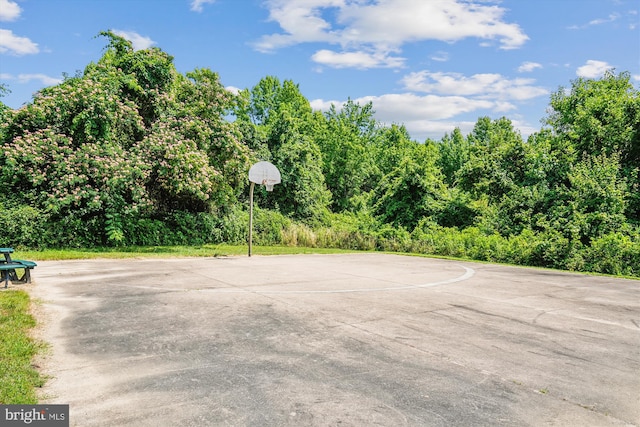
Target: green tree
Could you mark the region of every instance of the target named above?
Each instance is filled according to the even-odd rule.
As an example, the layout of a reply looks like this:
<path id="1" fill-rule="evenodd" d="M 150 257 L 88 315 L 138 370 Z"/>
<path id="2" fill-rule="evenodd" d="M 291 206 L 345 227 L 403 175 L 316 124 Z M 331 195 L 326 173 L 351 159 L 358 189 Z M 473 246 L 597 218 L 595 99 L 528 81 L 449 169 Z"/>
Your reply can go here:
<path id="1" fill-rule="evenodd" d="M 104 31 L 98 34 L 109 39 L 109 43 L 106 51 L 95 67 L 105 66 L 109 70 L 114 69 L 118 71 L 124 84 L 121 87 L 123 98 L 131 100 L 136 106 L 145 124 L 149 126 L 161 113 L 162 107 L 159 103 L 161 95 L 170 90 L 177 75 L 173 62 L 173 57 L 156 47 L 140 50 L 133 50 L 132 43 L 110 31 Z M 85 76 L 93 71 L 95 65 L 91 64 L 85 71 Z"/>
<path id="2" fill-rule="evenodd" d="M 279 167 L 282 177 L 282 184 L 274 193 L 273 202 L 283 214 L 299 219 L 315 221 L 320 220 L 327 211 L 331 200 L 331 196 L 324 183 L 321 167 L 321 156 L 318 146 L 309 138 L 302 135 L 295 136 L 290 135 L 280 147 L 275 156 L 274 161 Z"/>
<path id="3" fill-rule="evenodd" d="M 355 209 L 354 198 L 369 191 L 374 187 L 374 183 L 376 171 L 374 141 L 377 125 L 373 117 L 372 103 L 362 106 L 349 100 L 339 111 L 333 104 L 326 114 L 326 125 L 315 135 L 322 152 L 323 172 L 333 200 L 332 207 L 335 212 Z"/>
<path id="4" fill-rule="evenodd" d="M 486 116 L 478 120 L 473 130 L 468 136 L 469 148 L 469 160 L 455 173 L 455 179 L 462 190 L 467 191 L 477 198 L 486 195 L 493 201 L 498 201 L 507 193 L 519 185 L 523 183 L 527 169 L 525 163 L 525 146 L 520 134 L 514 130 L 512 122 L 504 117 L 493 121 Z"/>
<path id="5" fill-rule="evenodd" d="M 567 238 L 578 240 L 585 245 L 590 244 L 591 240 L 613 232 L 624 230 L 626 219 L 624 215 L 626 204 L 625 196 L 627 191 L 626 181 L 618 176 L 619 168 L 619 160 L 615 157 L 610 157 L 603 154 L 595 156 L 588 156 L 583 160 L 575 164 L 568 173 L 569 186 L 556 193 L 555 204 L 547 216 L 553 228 L 564 233 Z"/>
<path id="6" fill-rule="evenodd" d="M 299 126 L 308 121 L 312 113 L 311 107 L 308 100 L 301 94 L 298 85 L 289 79 L 281 83 L 277 77 L 269 76 L 263 78 L 249 91 L 245 91 L 243 95 L 244 100 L 236 112 L 241 120 L 248 121 L 263 128 L 263 132 L 258 132 L 258 135 L 263 135 L 268 148 L 273 153 L 283 141 L 279 137 L 284 131 L 278 129 L 281 125 L 280 118 L 282 114 L 282 108 L 287 109 L 290 116 L 302 121 Z M 304 130 L 308 132 L 309 128 Z"/>
<path id="7" fill-rule="evenodd" d="M 194 141 L 199 150 L 203 151 L 208 159 L 208 167 L 212 168 L 211 204 L 226 209 L 235 203 L 246 184 L 246 172 L 249 166 L 250 150 L 244 142 L 242 132 L 238 124 L 229 122 L 227 118 L 233 111 L 238 101 L 237 97 L 226 89 L 220 82 L 219 75 L 208 69 L 197 69 L 177 79 L 176 95 L 170 110 L 172 114 L 180 123 L 185 139 Z"/>
<path id="8" fill-rule="evenodd" d="M 121 81 L 116 78 L 117 72 L 93 72 L 82 78 L 71 78 L 56 86 L 47 88 L 34 98 L 33 102 L 15 112 L 10 119 L 3 138 L 4 155 L 0 162 L 2 166 L 2 181 L 17 203 L 22 203 L 36 207 L 50 213 L 53 221 L 65 221 L 85 228 L 90 224 L 97 226 L 106 222 L 106 232 L 115 242 L 123 237 L 117 224 L 123 217 L 150 206 L 151 202 L 144 190 L 145 168 L 141 167 L 140 158 L 127 154 L 127 149 L 135 144 L 145 133 L 144 124 L 134 103 L 120 98 Z M 87 234 L 104 235 L 93 230 Z"/>
<path id="9" fill-rule="evenodd" d="M 457 126 L 451 134 L 445 134 L 438 146 L 439 152 L 437 163 L 441 170 L 448 185 L 454 185 L 456 181 L 456 174 L 469 159 L 469 143 L 462 134 Z"/>
<path id="10" fill-rule="evenodd" d="M 602 79 L 590 79 L 580 78 L 572 82 L 571 90 L 560 89 L 551 96 L 550 113 L 545 122 L 553 129 L 554 133 L 569 142 L 580 156 L 596 156 L 602 154 L 609 157 L 616 156 L 619 160 L 620 168 L 619 175 L 627 180 L 630 190 L 627 195 L 628 202 L 626 214 L 628 218 L 636 223 L 640 222 L 640 174 L 638 166 L 640 162 L 640 93 L 630 81 L 630 74 L 626 72 L 619 73 L 607 72 Z"/>
<path id="11" fill-rule="evenodd" d="M 425 217 L 430 217 L 442 210 L 443 201 L 447 196 L 446 188 L 440 171 L 435 162 L 437 155 L 437 148 L 432 144 L 419 144 L 415 143 L 412 149 L 403 157 L 392 171 L 383 177 L 374 192 L 373 203 L 374 213 L 380 217 L 382 221 L 411 230 Z"/>
<path id="12" fill-rule="evenodd" d="M 640 162 L 640 92 L 630 83 L 630 74 L 626 72 L 617 75 L 608 71 L 602 79 L 591 79 L 579 78 L 573 82 L 570 91 L 561 88 L 551 96 L 549 117 L 544 121 L 557 133 L 567 138 L 579 153 L 589 155 L 619 155 L 622 167 L 636 165 Z"/>
<path id="13" fill-rule="evenodd" d="M 6 105 L 0 100 L 0 141 L 4 139 L 4 135 L 3 133 L 9 119 L 10 111 L 11 113 L 11 108 Z M 6 85 L 0 83 L 0 99 L 10 93 L 10 91 Z M 0 194 L 2 194 L 1 189 Z"/>
<path id="14" fill-rule="evenodd" d="M 15 204 L 27 204 L 40 210 L 66 234 L 92 236 L 90 244 L 125 243 L 125 226 L 145 217 L 150 218 L 175 211 L 206 212 L 234 203 L 243 175 L 247 168 L 248 150 L 240 141 L 240 135 L 235 126 L 223 118 L 234 104 L 234 96 L 224 89 L 213 72 L 199 69 L 183 77 L 174 68 L 171 57 L 158 49 L 134 51 L 128 41 L 107 32 L 101 34 L 109 37 L 110 43 L 103 57 L 96 63 L 89 64 L 83 73 L 41 91 L 30 104 L 10 114 L 2 133 L 4 150 L 0 151 L 0 179 Z"/>
<path id="15" fill-rule="evenodd" d="M 324 120 L 322 115 L 313 113 L 308 100 L 301 94 L 297 85 L 288 80 L 281 83 L 276 77 L 267 76 L 249 91 L 243 91 L 240 95 L 236 110 L 239 126 L 247 139 L 256 138 L 246 144 L 256 149 L 254 159 L 271 160 L 280 171 L 282 176 L 282 184 L 275 187 L 273 195 L 267 195 L 259 191 L 255 196 L 258 206 L 275 208 L 287 215 L 301 219 L 310 220 L 324 214 L 331 200 L 322 172 L 322 156 L 314 136 Z"/>
<path id="16" fill-rule="evenodd" d="M 376 171 L 378 175 L 374 181 L 378 181 L 383 176 L 393 171 L 405 157 L 412 155 L 417 143 L 413 141 L 405 127 L 399 125 L 393 124 L 389 127 L 380 127 L 377 132 L 373 140 L 373 145 L 374 161 L 376 165 Z"/>

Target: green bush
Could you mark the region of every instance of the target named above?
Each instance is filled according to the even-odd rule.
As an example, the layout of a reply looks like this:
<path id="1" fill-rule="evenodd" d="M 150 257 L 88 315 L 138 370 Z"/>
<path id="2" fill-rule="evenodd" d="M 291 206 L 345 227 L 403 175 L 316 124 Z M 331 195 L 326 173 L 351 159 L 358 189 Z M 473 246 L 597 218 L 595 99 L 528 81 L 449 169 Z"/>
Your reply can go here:
<path id="1" fill-rule="evenodd" d="M 227 214 L 177 211 L 168 214 L 160 218 L 141 218 L 130 222 L 124 227 L 127 245 L 143 246 L 192 245 L 227 243 L 236 244 L 246 242 L 248 231 L 248 214 L 237 209 Z"/>
<path id="2" fill-rule="evenodd" d="M 579 239 L 571 239 L 567 237 L 559 231 L 549 229 L 539 234 L 533 245 L 531 256 L 531 265 L 568 270 L 575 271 L 583 271 L 584 263 L 582 256 L 584 248 Z"/>
<path id="3" fill-rule="evenodd" d="M 107 246 L 107 239 L 105 235 L 104 219 L 100 217 L 96 217 L 84 219 L 78 217 L 70 216 L 62 219 L 56 222 L 51 221 L 49 231 L 52 237 L 48 240 L 50 245 L 56 247 L 73 247 L 78 248 Z"/>
<path id="4" fill-rule="evenodd" d="M 224 214 L 213 214 L 219 225 L 219 230 L 213 232 L 213 236 L 216 240 L 211 243 L 218 243 L 241 244 L 247 242 L 249 221 L 249 212 L 238 206 L 235 206 Z"/>
<path id="5" fill-rule="evenodd" d="M 568 233 L 548 228 L 540 233 L 525 227 L 518 235 L 502 236 L 487 227 L 444 227 L 427 218 L 423 218 L 412 232 L 386 224 L 382 225 L 367 213 L 328 214 L 313 226 L 295 221 L 277 211 L 257 208 L 254 210 L 253 241 L 255 245 L 280 245 L 360 250 L 375 250 L 395 252 L 408 252 L 455 257 L 476 260 L 621 275 L 640 276 L 640 231 L 629 228 L 594 239 L 586 246 Z M 249 213 L 239 205 L 224 213 L 199 213 L 175 211 L 156 218 L 135 218 L 122 222 L 122 246 L 160 246 L 216 244 L 220 243 L 245 244 L 248 237 Z M 32 248 L 58 247 L 81 248 L 99 247 L 115 243 L 106 237 L 104 224 L 100 218 L 85 220 L 73 217 L 58 218 L 55 222 L 47 215 L 30 206 L 0 207 L 0 227 L 4 230 L 0 246 Z"/>
<path id="6" fill-rule="evenodd" d="M 47 215 L 35 208 L 26 205 L 10 206 L 5 206 L 0 203 L 0 231 L 0 246 L 5 247 L 15 247 L 38 248 L 46 245 L 45 236 L 45 231 L 47 228 Z"/>
<path id="7" fill-rule="evenodd" d="M 499 260 L 503 262 L 508 262 L 520 265 L 533 265 L 533 248 L 535 243 L 538 238 L 534 232 L 530 229 L 523 229 L 519 235 L 510 236 L 507 240 L 508 244 L 507 248 L 507 252 L 504 259 Z"/>
<path id="8" fill-rule="evenodd" d="M 316 232 L 308 226 L 304 224 L 299 224 L 293 223 L 283 231 L 283 241 L 282 243 L 288 246 L 317 247 L 318 240 Z"/>
<path id="9" fill-rule="evenodd" d="M 637 235 L 632 240 L 632 237 L 617 232 L 608 234 L 598 239 L 592 241 L 590 247 L 585 250 L 585 266 L 588 271 L 601 273 L 621 275 L 640 276 L 640 240 Z"/>
<path id="10" fill-rule="evenodd" d="M 253 214 L 254 214 L 253 223 L 253 243 L 261 245 L 278 245 L 283 244 L 284 238 L 284 230 L 288 229 L 292 224 L 292 220 L 286 217 L 279 212 L 257 208 L 255 208 Z"/>
<path id="11" fill-rule="evenodd" d="M 387 225 L 376 233 L 376 249 L 379 250 L 385 251 L 406 252 L 410 250 L 411 246 L 411 235 L 407 230 L 402 227 L 395 228 L 390 225 Z"/>
<path id="12" fill-rule="evenodd" d="M 475 227 L 469 227 L 461 231 L 461 236 L 464 247 L 464 256 L 473 259 L 485 261 L 495 261 L 504 260 L 504 254 L 507 243 L 505 239 L 496 233 L 488 235 L 481 232 L 481 230 Z"/>

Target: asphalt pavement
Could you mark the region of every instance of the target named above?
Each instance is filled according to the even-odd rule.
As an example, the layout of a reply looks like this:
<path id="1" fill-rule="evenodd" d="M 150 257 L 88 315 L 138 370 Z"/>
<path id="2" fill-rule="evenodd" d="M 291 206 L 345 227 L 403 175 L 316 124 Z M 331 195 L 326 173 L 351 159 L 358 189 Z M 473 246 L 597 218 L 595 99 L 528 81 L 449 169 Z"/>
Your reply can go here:
<path id="1" fill-rule="evenodd" d="M 32 273 L 33 284 L 25 286 L 38 303 L 39 336 L 51 345 L 47 357 L 39 363 L 50 378 L 42 391 L 42 403 L 69 404 L 71 426 L 551 426 L 640 426 L 640 281 L 498 265 L 373 253 L 352 254 L 163 259 L 41 261 Z"/>

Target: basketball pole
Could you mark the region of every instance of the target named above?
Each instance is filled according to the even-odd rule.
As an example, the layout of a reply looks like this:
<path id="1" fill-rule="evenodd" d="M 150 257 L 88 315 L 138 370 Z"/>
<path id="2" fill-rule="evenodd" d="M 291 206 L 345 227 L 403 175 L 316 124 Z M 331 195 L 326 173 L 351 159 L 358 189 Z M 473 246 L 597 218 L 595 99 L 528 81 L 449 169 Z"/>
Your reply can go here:
<path id="1" fill-rule="evenodd" d="M 249 226 L 248 249 L 248 256 L 251 257 L 252 253 L 252 238 L 253 216 L 253 198 L 255 182 L 251 182 L 250 187 L 250 211 Z"/>
<path id="2" fill-rule="evenodd" d="M 273 185 L 281 182 L 281 175 L 277 168 L 269 162 L 265 161 L 256 162 L 249 170 L 250 192 L 250 211 L 248 245 L 248 256 L 251 257 L 252 253 L 253 214 L 253 200 L 255 184 L 265 185 L 267 192 L 273 191 Z"/>

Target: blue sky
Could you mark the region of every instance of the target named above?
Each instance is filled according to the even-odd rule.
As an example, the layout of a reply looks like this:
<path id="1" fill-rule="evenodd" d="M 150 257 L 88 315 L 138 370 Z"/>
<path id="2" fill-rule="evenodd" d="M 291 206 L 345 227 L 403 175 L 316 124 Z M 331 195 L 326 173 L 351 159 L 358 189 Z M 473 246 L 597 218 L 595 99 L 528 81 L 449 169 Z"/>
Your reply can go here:
<path id="1" fill-rule="evenodd" d="M 479 117 L 508 117 L 525 137 L 541 128 L 551 94 L 579 77 L 598 78 L 608 69 L 629 72 L 636 87 L 640 87 L 640 1 L 636 0 L 0 0 L 0 79 L 12 92 L 0 100 L 14 109 L 30 101 L 35 90 L 60 82 L 64 74 L 71 75 L 102 56 L 107 40 L 95 35 L 109 29 L 130 39 L 136 48 L 155 46 L 174 56 L 175 65 L 181 73 L 204 67 L 218 73 L 222 83 L 231 90 L 254 87 L 261 78 L 270 75 L 294 81 L 315 109 L 326 110 L 332 102 L 339 105 L 350 98 L 362 104 L 372 101 L 379 122 L 404 124 L 415 140 L 438 139 L 458 126 L 466 135 Z"/>

